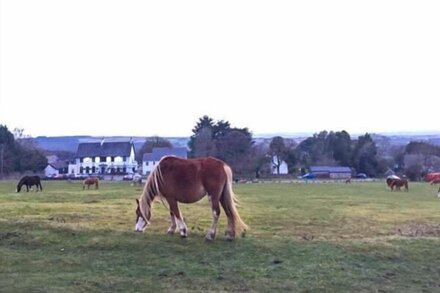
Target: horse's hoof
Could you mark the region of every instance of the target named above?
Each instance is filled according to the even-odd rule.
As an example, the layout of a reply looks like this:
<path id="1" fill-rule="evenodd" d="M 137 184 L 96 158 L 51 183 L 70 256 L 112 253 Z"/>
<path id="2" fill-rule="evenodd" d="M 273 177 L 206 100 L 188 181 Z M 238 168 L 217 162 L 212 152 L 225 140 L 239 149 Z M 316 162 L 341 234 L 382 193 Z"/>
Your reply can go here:
<path id="1" fill-rule="evenodd" d="M 185 239 L 183 238 L 187 238 L 187 235 L 186 234 L 182 234 L 181 233 L 180 238 Z"/>
<path id="2" fill-rule="evenodd" d="M 215 238 L 215 234 L 213 233 L 207 233 L 205 237 L 205 240 L 208 241 L 213 241 Z"/>
<path id="3" fill-rule="evenodd" d="M 230 231 L 225 231 L 226 239 L 228 241 L 233 241 L 235 238 L 235 233 L 234 233 Z"/>

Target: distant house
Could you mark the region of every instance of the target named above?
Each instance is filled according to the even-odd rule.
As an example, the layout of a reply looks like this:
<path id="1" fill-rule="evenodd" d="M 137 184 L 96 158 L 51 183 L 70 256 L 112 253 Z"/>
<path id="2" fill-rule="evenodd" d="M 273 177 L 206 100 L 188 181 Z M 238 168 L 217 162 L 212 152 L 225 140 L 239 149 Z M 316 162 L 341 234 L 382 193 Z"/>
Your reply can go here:
<path id="1" fill-rule="evenodd" d="M 311 166 L 309 169 L 309 173 L 310 173 L 316 176 L 316 178 L 322 178 L 341 179 L 346 179 L 351 178 L 352 172 L 352 171 L 349 167 L 343 166 Z"/>
<path id="2" fill-rule="evenodd" d="M 153 148 L 152 153 L 146 153 L 143 155 L 142 172 L 145 175 L 150 173 L 161 159 L 165 156 L 171 155 L 182 158 L 186 159 L 188 151 L 185 147 L 161 147 L 159 148 Z"/>
<path id="3" fill-rule="evenodd" d="M 59 161 L 50 161 L 52 162 L 48 164 L 44 171 L 45 172 L 45 176 L 48 177 L 61 174 L 66 174 L 68 171 L 68 164 L 67 162 Z"/>
<path id="4" fill-rule="evenodd" d="M 80 142 L 75 156 L 74 163 L 69 164 L 69 174 L 90 174 L 94 173 L 103 174 L 131 174 L 137 171 L 138 165 L 137 161 L 135 159 L 135 149 L 132 141 L 108 141 L 104 140 L 98 141 Z"/>
<path id="5" fill-rule="evenodd" d="M 279 167 L 279 173 L 278 173 L 277 166 L 277 156 L 273 156 L 272 159 L 271 164 L 271 168 L 272 174 L 280 174 L 284 174 L 282 175 L 288 174 L 288 166 L 286 162 L 282 160 Z"/>

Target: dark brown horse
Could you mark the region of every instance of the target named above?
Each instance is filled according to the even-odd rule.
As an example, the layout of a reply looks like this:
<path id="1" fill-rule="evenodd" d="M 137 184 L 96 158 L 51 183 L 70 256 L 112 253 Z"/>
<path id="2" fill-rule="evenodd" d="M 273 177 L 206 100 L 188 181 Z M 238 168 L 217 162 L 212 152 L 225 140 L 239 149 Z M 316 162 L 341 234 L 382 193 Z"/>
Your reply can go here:
<path id="1" fill-rule="evenodd" d="M 88 177 L 90 178 L 86 178 L 83 182 L 83 189 L 84 191 L 86 184 L 88 189 L 90 188 L 90 185 L 95 185 L 95 189 L 99 189 L 99 179 L 96 177 Z"/>
<path id="2" fill-rule="evenodd" d="M 18 183 L 16 188 L 16 192 L 20 192 L 23 185 L 25 185 L 27 189 L 27 192 L 29 192 L 29 188 L 30 188 L 34 185 L 36 186 L 36 190 L 38 193 L 39 189 L 41 192 L 43 189 L 41 184 L 41 180 L 39 176 L 24 176 Z"/>
<path id="3" fill-rule="evenodd" d="M 228 227 L 226 233 L 227 240 L 233 240 L 237 231 L 246 229 L 247 225 L 242 221 L 236 208 L 236 197 L 232 189 L 232 183 L 233 177 L 231 168 L 224 162 L 214 158 L 183 159 L 172 156 L 165 156 L 159 163 L 149 176 L 145 185 L 142 195 L 137 199 L 136 220 L 135 231 L 141 232 L 145 230 L 150 219 L 151 215 L 151 205 L 155 198 L 159 197 L 167 202 L 169 206 L 171 219 L 171 224 L 168 230 L 170 234 L 174 233 L 178 226 L 181 237 L 187 237 L 187 227 L 178 206 L 178 202 L 185 203 L 193 203 L 198 201 L 207 195 L 209 200 L 212 212 L 212 223 L 205 237 L 206 240 L 213 240 L 216 234 L 221 205 L 228 219 Z"/>
<path id="4" fill-rule="evenodd" d="M 408 191 L 408 180 L 406 179 L 391 179 L 389 183 L 387 178 L 387 183 L 391 190 L 392 192 L 395 188 L 396 191 L 400 191 L 400 189 L 403 185 L 405 187 L 405 191 Z"/>

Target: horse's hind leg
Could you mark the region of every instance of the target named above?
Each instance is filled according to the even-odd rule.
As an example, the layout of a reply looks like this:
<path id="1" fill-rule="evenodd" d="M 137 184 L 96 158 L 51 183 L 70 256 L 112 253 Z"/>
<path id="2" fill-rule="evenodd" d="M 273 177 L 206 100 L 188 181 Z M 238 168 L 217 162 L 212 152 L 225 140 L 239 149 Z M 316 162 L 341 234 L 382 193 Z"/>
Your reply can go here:
<path id="1" fill-rule="evenodd" d="M 210 241 L 215 239 L 217 228 L 219 218 L 220 214 L 219 199 L 218 201 L 219 196 L 215 197 L 208 195 L 208 199 L 209 199 L 211 205 L 212 215 L 212 224 L 205 237 L 205 240 L 209 240 Z"/>
<path id="2" fill-rule="evenodd" d="M 178 228 L 179 226 L 180 235 L 182 238 L 186 238 L 187 236 L 187 227 L 179 210 L 177 202 L 174 200 L 168 200 L 169 206 L 170 206 L 170 210 L 175 216 L 175 217 L 177 224 Z"/>
<path id="3" fill-rule="evenodd" d="M 170 226 L 167 231 L 168 234 L 174 234 L 177 227 L 176 221 L 176 217 L 175 217 L 173 212 L 170 212 L 171 225 Z"/>
<path id="4" fill-rule="evenodd" d="M 228 208 L 224 197 L 222 197 L 220 202 L 226 214 L 228 222 L 228 227 L 225 233 L 226 233 L 226 239 L 230 241 L 234 239 L 235 237 L 235 233 L 234 224 L 233 220 L 232 215 Z"/>

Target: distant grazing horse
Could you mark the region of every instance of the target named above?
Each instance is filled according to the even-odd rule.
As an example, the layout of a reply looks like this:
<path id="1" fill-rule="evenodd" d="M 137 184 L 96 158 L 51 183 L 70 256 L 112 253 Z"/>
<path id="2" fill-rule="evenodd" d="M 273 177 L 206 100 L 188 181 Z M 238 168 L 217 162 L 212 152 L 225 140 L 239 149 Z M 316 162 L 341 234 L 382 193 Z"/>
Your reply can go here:
<path id="1" fill-rule="evenodd" d="M 39 189 L 41 192 L 43 189 L 41 184 L 41 180 L 39 176 L 24 176 L 18 183 L 16 188 L 16 192 L 20 192 L 23 185 L 25 185 L 27 189 L 27 192 L 29 192 L 29 188 L 34 185 L 36 186 L 36 190 L 38 193 Z"/>
<path id="2" fill-rule="evenodd" d="M 430 183 L 430 185 L 440 184 L 440 178 L 439 178 L 432 180 Z"/>
<path id="3" fill-rule="evenodd" d="M 138 174 L 134 174 L 136 175 L 133 175 L 132 184 L 134 186 L 138 185 L 136 184 L 141 185 L 142 183 L 142 176 Z"/>
<path id="4" fill-rule="evenodd" d="M 387 180 L 387 184 L 391 189 L 392 192 L 395 188 L 396 191 L 400 191 L 400 189 L 403 185 L 405 187 L 405 191 L 408 191 L 408 180 L 406 179 L 390 179 L 392 180 L 388 183 L 388 178 Z"/>
<path id="5" fill-rule="evenodd" d="M 95 189 L 98 189 L 99 187 L 99 179 L 96 177 L 88 177 L 90 178 L 86 178 L 83 182 L 83 190 L 84 190 L 86 185 L 87 185 L 87 189 L 91 188 L 90 187 L 90 185 L 95 185 Z"/>
<path id="6" fill-rule="evenodd" d="M 245 230 L 247 226 L 240 217 L 236 207 L 236 197 L 232 189 L 232 185 L 233 177 L 231 168 L 223 161 L 213 158 L 182 159 L 174 156 L 166 156 L 160 160 L 159 164 L 155 168 L 150 174 L 145 185 L 142 195 L 137 199 L 136 220 L 135 231 L 141 232 L 145 230 L 147 225 L 151 217 L 151 207 L 152 203 L 156 197 L 160 197 L 163 202 L 164 198 L 169 204 L 171 220 L 171 224 L 168 230 L 168 234 L 173 234 L 178 226 L 182 238 L 187 237 L 187 227 L 181 214 L 178 207 L 178 202 L 185 203 L 193 203 L 198 201 L 207 195 L 209 200 L 212 212 L 212 223 L 205 237 L 206 240 L 213 240 L 216 234 L 217 226 L 220 214 L 220 203 L 228 219 L 228 227 L 226 233 L 226 240 L 233 240 L 238 230 Z"/>

